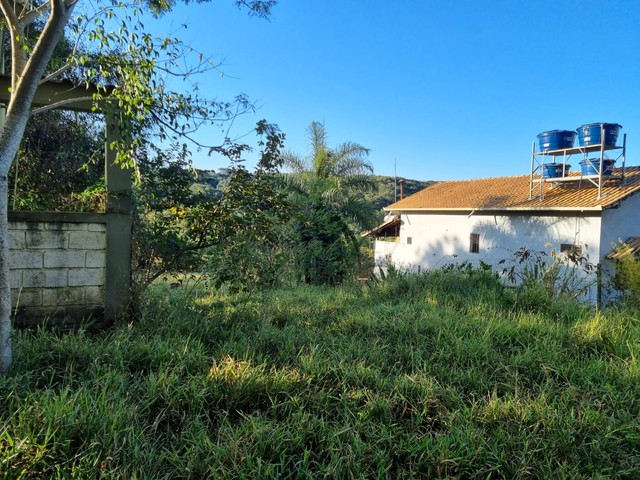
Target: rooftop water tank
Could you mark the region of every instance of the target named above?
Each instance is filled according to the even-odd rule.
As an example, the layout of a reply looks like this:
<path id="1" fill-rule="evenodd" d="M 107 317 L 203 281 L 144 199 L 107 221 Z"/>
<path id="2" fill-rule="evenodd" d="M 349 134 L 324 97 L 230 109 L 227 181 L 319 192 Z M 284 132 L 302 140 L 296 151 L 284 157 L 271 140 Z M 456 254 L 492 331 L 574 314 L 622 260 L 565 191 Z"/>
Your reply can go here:
<path id="1" fill-rule="evenodd" d="M 537 135 L 539 146 L 539 151 L 543 152 L 553 150 L 557 150 L 571 148 L 574 146 L 576 135 L 576 131 L 558 130 L 552 130 L 543 132 Z"/>
<path id="2" fill-rule="evenodd" d="M 556 178 L 560 177 L 567 176 L 571 167 L 570 165 L 564 165 L 561 163 L 549 163 L 549 164 L 543 164 L 542 175 L 543 178 Z"/>
<path id="3" fill-rule="evenodd" d="M 599 144 L 603 143 L 607 146 L 615 146 L 619 133 L 622 128 L 621 125 L 614 123 L 593 123 L 580 126 L 577 130 L 579 146 L 599 145 Z M 604 127 L 604 142 L 601 141 L 601 128 Z"/>
<path id="4" fill-rule="evenodd" d="M 595 158 L 591 159 L 580 161 L 581 171 L 582 175 L 599 175 L 600 163 L 600 159 Z M 609 159 L 604 159 L 602 166 L 602 176 L 609 176 L 613 174 L 613 170 L 615 162 L 615 160 Z"/>

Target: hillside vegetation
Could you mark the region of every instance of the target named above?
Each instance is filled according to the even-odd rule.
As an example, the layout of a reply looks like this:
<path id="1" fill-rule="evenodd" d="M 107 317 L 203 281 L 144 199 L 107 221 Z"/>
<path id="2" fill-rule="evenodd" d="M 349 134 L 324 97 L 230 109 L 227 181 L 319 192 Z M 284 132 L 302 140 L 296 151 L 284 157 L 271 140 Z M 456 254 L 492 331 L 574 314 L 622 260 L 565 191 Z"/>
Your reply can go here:
<path id="1" fill-rule="evenodd" d="M 398 184 L 401 180 L 404 182 L 403 189 L 404 197 L 411 195 L 435 183 L 434 181 L 423 181 L 398 177 L 373 175 L 378 184 L 378 191 L 370 196 L 369 199 L 378 209 L 382 209 L 400 199 L 400 188 Z"/>
<path id="2" fill-rule="evenodd" d="M 399 186 L 395 185 L 401 180 L 404 180 L 404 195 L 405 197 L 417 192 L 431 185 L 436 182 L 430 180 L 426 181 L 379 175 L 373 175 L 374 181 L 378 184 L 378 188 L 373 192 L 367 193 L 366 198 L 379 210 L 399 200 L 400 191 Z M 197 174 L 197 184 L 208 189 L 214 196 L 221 192 L 229 178 L 230 174 L 227 169 L 221 169 L 217 171 L 209 170 L 198 170 Z"/>
<path id="3" fill-rule="evenodd" d="M 15 366 L 10 375 L 0 379 L 0 469 L 6 478 L 475 478 L 640 478 L 640 322 L 637 310 L 595 311 L 572 302 L 506 289 L 487 272 L 466 270 L 393 277 L 367 286 L 311 287 L 229 296 L 192 281 L 175 290 L 158 283 L 150 290 L 140 320 L 104 333 L 82 330 L 66 334 L 43 331 L 17 333 Z"/>

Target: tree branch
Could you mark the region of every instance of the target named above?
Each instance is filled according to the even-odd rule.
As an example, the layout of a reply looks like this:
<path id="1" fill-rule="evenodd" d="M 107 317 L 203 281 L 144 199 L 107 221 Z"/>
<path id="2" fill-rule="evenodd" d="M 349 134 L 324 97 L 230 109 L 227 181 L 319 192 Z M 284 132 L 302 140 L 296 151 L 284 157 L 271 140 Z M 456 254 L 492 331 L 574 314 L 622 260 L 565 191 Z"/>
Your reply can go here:
<path id="1" fill-rule="evenodd" d="M 51 8 L 51 5 L 47 0 L 37 7 L 20 14 L 19 19 L 22 25 L 25 26 L 30 24 L 34 22 L 38 17 L 42 15 Z M 25 2 L 25 10 L 27 3 L 29 2 Z"/>
<path id="2" fill-rule="evenodd" d="M 29 113 L 34 96 L 49 60 L 60 38 L 64 33 L 64 29 L 69 19 L 75 3 L 68 7 L 64 0 L 51 0 L 51 12 L 43 30 L 34 47 L 31 55 L 26 64 L 20 65 L 14 64 L 11 98 L 7 112 L 7 118 L 13 115 L 25 115 L 25 121 Z M 21 47 L 22 41 L 13 37 L 14 33 L 12 29 L 12 41 Z M 0 0 L 1 3 L 7 0 Z"/>
<path id="3" fill-rule="evenodd" d="M 11 25 L 15 25 L 19 24 L 19 20 L 15 13 L 13 8 L 12 3 L 7 0 L 0 0 L 0 7 L 10 27 Z"/>
<path id="4" fill-rule="evenodd" d="M 74 65 L 72 65 L 68 63 L 66 64 L 55 71 L 42 78 L 40 81 L 40 85 L 44 84 L 53 79 L 59 75 L 70 69 Z"/>
<path id="5" fill-rule="evenodd" d="M 18 76 L 23 70 L 26 63 L 26 54 L 23 48 L 24 42 L 24 29 L 14 9 L 15 5 L 6 0 L 0 0 L 0 5 L 6 21 L 9 28 L 11 44 L 12 62 L 12 88 L 15 89 Z"/>

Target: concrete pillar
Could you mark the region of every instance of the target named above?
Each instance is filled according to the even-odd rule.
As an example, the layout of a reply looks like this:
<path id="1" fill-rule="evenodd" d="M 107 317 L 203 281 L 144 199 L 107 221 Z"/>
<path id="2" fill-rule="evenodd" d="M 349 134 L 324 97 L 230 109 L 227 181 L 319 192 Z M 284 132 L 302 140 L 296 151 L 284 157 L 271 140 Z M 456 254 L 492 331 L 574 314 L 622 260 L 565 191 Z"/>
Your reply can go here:
<path id="1" fill-rule="evenodd" d="M 130 305 L 131 297 L 132 199 L 132 170 L 115 163 L 116 152 L 109 148 L 110 143 L 119 138 L 119 129 L 115 117 L 106 118 L 105 168 L 107 230 L 105 301 L 105 321 L 109 323 L 126 313 Z"/>

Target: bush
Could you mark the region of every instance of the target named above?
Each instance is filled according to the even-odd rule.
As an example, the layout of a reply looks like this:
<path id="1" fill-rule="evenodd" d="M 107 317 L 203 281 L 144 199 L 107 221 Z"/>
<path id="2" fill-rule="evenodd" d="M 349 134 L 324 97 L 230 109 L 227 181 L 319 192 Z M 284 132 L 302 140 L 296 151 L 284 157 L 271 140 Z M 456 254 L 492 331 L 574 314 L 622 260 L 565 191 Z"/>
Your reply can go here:
<path id="1" fill-rule="evenodd" d="M 616 266 L 616 286 L 623 291 L 625 300 L 631 305 L 635 307 L 640 307 L 640 260 L 632 255 L 628 255 L 619 260 Z"/>
<path id="2" fill-rule="evenodd" d="M 587 293 L 597 280 L 595 273 L 595 265 L 589 261 L 588 255 L 577 252 L 558 252 L 552 248 L 549 253 L 542 251 L 535 251 L 522 247 L 513 253 L 513 258 L 501 260 L 499 264 L 506 264 L 501 273 L 510 282 L 526 290 L 532 289 L 537 290 L 543 289 L 548 297 L 566 297 L 577 299 Z"/>

